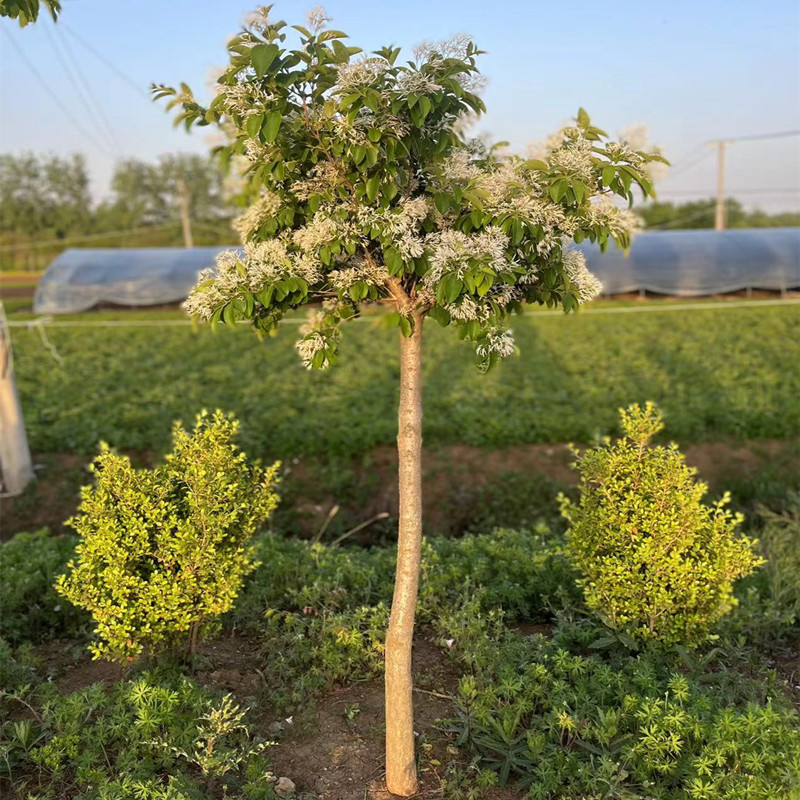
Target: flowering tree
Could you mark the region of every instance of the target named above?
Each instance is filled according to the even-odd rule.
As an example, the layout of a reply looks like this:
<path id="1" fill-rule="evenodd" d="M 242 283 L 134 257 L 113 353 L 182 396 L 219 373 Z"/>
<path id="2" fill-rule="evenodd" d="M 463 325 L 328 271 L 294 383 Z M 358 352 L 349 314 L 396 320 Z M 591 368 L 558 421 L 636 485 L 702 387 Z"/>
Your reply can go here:
<path id="1" fill-rule="evenodd" d="M 319 7 L 311 13 L 307 26 L 294 26 L 300 37 L 300 47 L 289 49 L 285 22 L 270 22 L 266 6 L 254 14 L 240 34 L 229 42 L 230 64 L 218 79 L 217 94 L 206 108 L 198 103 L 188 88 L 153 87 L 156 97 L 170 97 L 169 108 L 178 108 L 177 123 L 223 126 L 230 140 L 220 151 L 224 159 L 240 156 L 247 158 L 251 203 L 236 223 L 244 248 L 220 254 L 215 271 L 204 273 L 185 304 L 188 313 L 213 324 L 251 320 L 259 335 L 274 330 L 286 313 L 309 303 L 316 304 L 296 349 L 307 368 L 325 369 L 336 360 L 342 322 L 357 316 L 365 303 L 386 303 L 399 330 L 401 365 L 398 438 L 400 507 L 396 582 L 386 646 L 386 764 L 388 789 L 404 797 L 417 792 L 413 739 L 411 653 L 422 535 L 421 474 L 422 411 L 421 369 L 423 325 L 428 316 L 474 343 L 477 366 L 483 372 L 516 350 L 506 320 L 531 302 L 572 311 L 599 292 L 600 284 L 586 269 L 582 254 L 566 245 L 582 239 L 628 247 L 635 217 L 605 197 L 614 193 L 632 202 L 634 183 L 647 195 L 653 192 L 644 167 L 660 157 L 608 142 L 582 109 L 574 123 L 551 138 L 544 159 L 528 160 L 502 154 L 462 135 L 464 117 L 483 112 L 476 59 L 481 53 L 467 37 L 417 47 L 412 61 L 399 62 L 400 48 L 386 47 L 367 56 L 343 43 L 344 33 L 326 28 L 327 18 Z"/>

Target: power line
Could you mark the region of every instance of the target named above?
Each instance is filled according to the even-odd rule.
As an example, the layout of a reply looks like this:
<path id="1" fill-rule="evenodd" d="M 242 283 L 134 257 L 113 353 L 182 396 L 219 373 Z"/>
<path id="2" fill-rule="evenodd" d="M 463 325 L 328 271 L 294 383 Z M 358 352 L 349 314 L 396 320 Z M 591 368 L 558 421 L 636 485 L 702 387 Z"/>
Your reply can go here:
<path id="1" fill-rule="evenodd" d="M 82 38 L 65 23 L 62 20 L 58 25 L 65 30 L 73 37 L 87 50 L 118 76 L 122 80 L 135 90 L 138 93 L 146 98 L 150 102 L 150 95 L 133 79 L 120 70 L 115 64 Z"/>
<path id="2" fill-rule="evenodd" d="M 119 151 L 118 143 L 115 144 L 115 138 L 110 129 L 105 129 L 91 98 L 91 92 L 86 92 L 80 82 L 72 65 L 68 62 L 60 43 L 53 34 L 48 25 L 44 25 L 45 32 L 61 64 L 64 71 L 72 86 L 79 101 L 82 105 L 86 113 L 86 120 L 91 120 L 98 137 L 107 136 L 110 147 Z"/>
<path id="3" fill-rule="evenodd" d="M 657 305 L 648 305 L 582 308 L 580 315 L 631 313 L 656 313 L 663 312 L 750 308 L 766 306 L 783 306 L 800 304 L 800 298 L 782 298 L 778 299 L 729 301 L 703 301 Z M 27 328 L 32 329 L 39 326 L 55 328 L 136 328 L 161 327 L 187 327 L 194 324 L 191 319 L 99 320 L 54 320 L 50 317 L 40 317 L 28 320 L 12 320 L 7 323 L 9 327 Z M 553 310 L 524 311 L 521 316 L 533 319 L 540 318 L 564 317 L 563 311 Z M 351 318 L 352 323 L 376 322 L 378 316 L 370 314 Z M 284 317 L 281 323 L 296 324 L 307 323 L 307 317 Z M 248 320 L 241 320 L 236 323 L 243 326 L 250 324 Z"/>
<path id="4" fill-rule="evenodd" d="M 780 138 L 796 136 L 800 135 L 800 130 L 788 130 L 790 131 L 785 131 L 762 134 L 747 135 L 732 137 L 727 137 L 721 140 L 711 140 L 705 144 L 716 144 L 718 141 L 733 142 Z"/>
<path id="5" fill-rule="evenodd" d="M 696 157 L 688 161 L 681 163 L 679 161 L 678 165 L 670 170 L 667 177 L 670 178 L 683 173 L 692 168 L 704 160 L 710 153 L 704 144 L 699 146 L 701 149 Z"/>
<path id="6" fill-rule="evenodd" d="M 63 35 L 58 27 L 54 27 L 55 37 L 61 44 L 68 57 L 71 61 L 77 74 L 78 78 L 101 120 L 105 129 L 117 151 L 121 155 L 121 146 L 115 131 L 111 125 L 105 111 L 102 103 L 97 102 L 97 98 L 89 85 L 84 72 L 69 43 Z"/>
<path id="7" fill-rule="evenodd" d="M 706 208 L 692 214 L 681 217 L 660 225 L 648 226 L 645 230 L 663 230 L 681 226 L 684 222 L 691 222 L 695 220 L 708 215 L 710 209 Z"/>
<path id="8" fill-rule="evenodd" d="M 749 194 L 758 195 L 795 193 L 800 195 L 800 187 L 778 187 L 774 188 L 734 189 L 727 190 L 729 195 L 734 195 Z M 696 190 L 668 190 L 660 191 L 658 195 L 684 195 L 705 196 L 709 197 L 713 196 L 713 192 L 703 189 Z"/>
<path id="9" fill-rule="evenodd" d="M 82 135 L 91 141 L 108 155 L 113 157 L 113 155 L 103 143 L 95 138 L 92 133 L 85 128 L 75 117 L 71 112 L 61 101 L 57 95 L 50 87 L 36 67 L 27 56 L 22 48 L 11 34 L 3 26 L 2 31 L 10 41 L 19 54 L 24 63 L 56 105 Z"/>

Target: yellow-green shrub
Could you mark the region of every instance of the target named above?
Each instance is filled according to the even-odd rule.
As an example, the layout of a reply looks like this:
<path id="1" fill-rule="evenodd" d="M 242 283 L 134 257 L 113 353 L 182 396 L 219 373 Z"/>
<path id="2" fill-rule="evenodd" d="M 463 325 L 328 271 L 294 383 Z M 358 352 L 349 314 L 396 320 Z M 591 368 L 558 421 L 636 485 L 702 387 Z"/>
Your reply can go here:
<path id="1" fill-rule="evenodd" d="M 94 486 L 84 487 L 78 515 L 68 522 L 82 537 L 67 571 L 57 582 L 57 590 L 73 603 L 91 611 L 99 640 L 90 646 L 95 657 L 127 660 L 173 647 L 190 635 L 190 649 L 211 620 L 231 608 L 246 574 L 255 567 L 249 542 L 254 532 L 276 506 L 278 499 L 273 490 L 278 464 L 264 470 L 248 463 L 246 456 L 231 442 L 239 429 L 236 420 L 218 411 L 211 418 L 203 411 L 190 434 L 177 422 L 173 431 L 174 450 L 156 469 L 133 469 L 128 458 L 116 454 L 105 445 L 91 467 L 97 479 Z"/>
<path id="2" fill-rule="evenodd" d="M 750 573 L 760 561 L 752 552 L 752 541 L 734 534 L 742 519 L 725 508 L 727 497 L 710 507 L 702 502 L 708 487 L 695 479 L 696 470 L 687 466 L 676 445 L 649 447 L 649 440 L 663 428 L 661 413 L 649 402 L 643 410 L 636 404 L 620 412 L 624 437 L 613 444 L 608 440 L 578 458 L 576 465 L 581 474 L 579 503 L 561 498 L 562 512 L 570 524 L 568 546 L 571 557 L 583 575 L 581 580 L 587 604 L 606 624 L 641 641 L 659 640 L 665 643 L 696 644 L 705 638 L 710 624 L 728 612 L 736 601 L 732 594 L 733 581 Z"/>

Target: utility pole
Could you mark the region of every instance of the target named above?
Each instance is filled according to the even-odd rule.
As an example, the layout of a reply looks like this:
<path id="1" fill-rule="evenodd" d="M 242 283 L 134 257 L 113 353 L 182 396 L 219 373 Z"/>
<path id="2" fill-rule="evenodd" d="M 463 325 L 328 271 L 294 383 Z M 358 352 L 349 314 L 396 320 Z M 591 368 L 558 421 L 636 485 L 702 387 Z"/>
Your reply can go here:
<path id="1" fill-rule="evenodd" d="M 706 143 L 717 148 L 717 183 L 715 217 L 715 230 L 721 231 L 725 229 L 727 221 L 725 198 L 725 162 L 726 148 L 728 144 L 746 141 L 750 141 L 792 137 L 800 135 L 800 130 L 790 130 L 772 133 L 731 137 L 724 139 L 710 141 Z"/>
<path id="2" fill-rule="evenodd" d="M 193 248 L 193 240 L 190 215 L 189 210 L 189 194 L 187 185 L 184 179 L 180 178 L 178 182 L 178 196 L 184 243 L 185 248 Z"/>
<path id="3" fill-rule="evenodd" d="M 725 190 L 725 149 L 727 142 L 726 140 L 718 140 L 715 142 L 717 149 L 717 187 L 715 217 L 715 230 L 720 231 L 724 230 L 726 225 Z"/>

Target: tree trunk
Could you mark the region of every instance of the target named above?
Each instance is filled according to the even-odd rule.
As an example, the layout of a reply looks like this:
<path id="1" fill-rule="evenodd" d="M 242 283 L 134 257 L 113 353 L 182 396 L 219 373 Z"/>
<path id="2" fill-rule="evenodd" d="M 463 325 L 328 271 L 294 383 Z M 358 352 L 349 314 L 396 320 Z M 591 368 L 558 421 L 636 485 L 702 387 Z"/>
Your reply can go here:
<path id="1" fill-rule="evenodd" d="M 401 339 L 400 387 L 398 422 L 399 490 L 399 524 L 397 566 L 393 600 L 385 650 L 386 769 L 387 789 L 394 794 L 406 797 L 417 793 L 418 787 L 414 748 L 411 656 L 420 571 L 422 532 L 422 495 L 421 472 L 422 428 L 422 385 L 421 366 L 423 317 L 414 315 L 412 336 Z"/>

